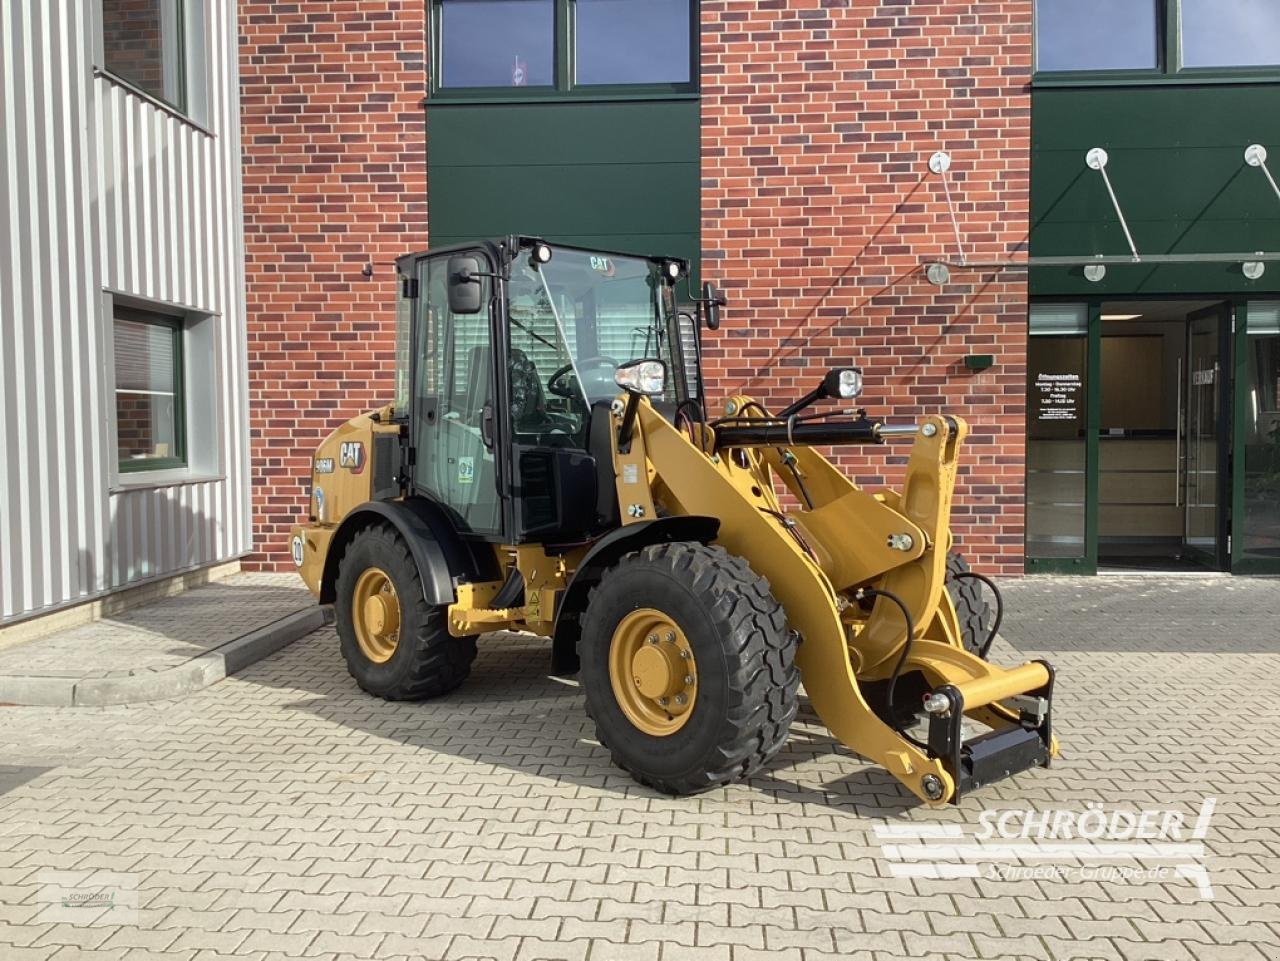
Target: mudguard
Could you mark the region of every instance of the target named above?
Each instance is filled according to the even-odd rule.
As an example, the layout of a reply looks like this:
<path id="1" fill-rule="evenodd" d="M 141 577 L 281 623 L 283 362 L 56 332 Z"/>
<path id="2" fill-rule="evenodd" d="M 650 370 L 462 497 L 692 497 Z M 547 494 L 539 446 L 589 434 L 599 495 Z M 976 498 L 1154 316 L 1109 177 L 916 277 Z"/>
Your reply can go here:
<path id="1" fill-rule="evenodd" d="M 643 521 L 616 528 L 596 542 L 578 567 L 560 603 L 553 641 L 553 673 L 572 674 L 578 670 L 577 646 L 580 636 L 580 615 L 586 606 L 590 589 L 599 582 L 605 571 L 625 555 L 652 544 L 682 541 L 693 541 L 705 544 L 712 542 L 718 534 L 720 521 L 712 516 L 685 515 L 659 518 L 649 521 Z"/>
<path id="2" fill-rule="evenodd" d="M 419 570 L 426 602 L 434 605 L 451 604 L 456 600 L 455 580 L 480 581 L 500 579 L 500 571 L 491 551 L 477 550 L 460 535 L 441 506 L 426 498 L 415 497 L 400 501 L 371 501 L 351 511 L 342 521 L 327 553 L 321 587 L 320 603 L 333 603 L 339 562 L 346 546 L 364 526 L 381 521 L 392 525 L 408 545 Z"/>

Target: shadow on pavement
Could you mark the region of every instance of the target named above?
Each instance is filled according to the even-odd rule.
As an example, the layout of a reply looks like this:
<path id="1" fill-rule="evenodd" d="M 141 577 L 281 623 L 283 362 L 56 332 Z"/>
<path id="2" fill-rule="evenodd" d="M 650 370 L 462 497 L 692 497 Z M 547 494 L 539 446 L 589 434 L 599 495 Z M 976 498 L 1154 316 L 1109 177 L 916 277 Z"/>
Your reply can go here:
<path id="1" fill-rule="evenodd" d="M 446 780 L 458 776 L 451 761 L 511 774 L 511 784 L 540 780 L 634 797 L 657 797 L 614 766 L 596 739 L 576 681 L 549 676 L 549 643 L 529 636 L 503 633 L 484 636 L 471 677 L 460 689 L 441 699 L 422 703 L 388 703 L 363 693 L 346 673 L 333 629 L 324 629 L 241 675 L 242 679 L 304 694 L 287 705 L 339 727 L 416 748 L 431 758 L 430 770 Z M 1035 654 L 1110 653 L 1280 653 L 1280 582 L 1271 578 L 1029 578 L 1004 584 L 1007 604 L 1003 642 L 995 651 L 998 661 L 1015 663 Z M 854 755 L 831 738 L 805 702 L 788 743 L 767 768 L 746 781 L 703 797 L 748 802 L 753 794 L 861 816 L 900 817 L 921 805 L 884 770 Z"/>
<path id="2" fill-rule="evenodd" d="M 576 680 L 549 676 L 549 642 L 526 636 L 501 633 L 484 636 L 471 675 L 461 688 L 439 699 L 420 703 L 386 702 L 361 691 L 347 673 L 333 629 L 323 629 L 302 640 L 281 655 L 239 674 L 239 679 L 314 695 L 285 705 L 335 725 L 430 752 L 515 773 L 605 791 L 622 796 L 661 797 L 658 793 L 638 784 L 611 762 L 607 751 L 597 741 Z M 732 791 L 737 801 L 748 800 L 751 792 L 862 816 L 897 816 L 920 804 L 884 770 L 855 756 L 829 736 L 804 698 L 788 743 L 766 768 L 743 782 L 701 796 L 715 800 Z"/>
<path id="3" fill-rule="evenodd" d="M 0 797 L 54 769 L 53 767 L 43 766 L 26 766 L 0 765 Z"/>

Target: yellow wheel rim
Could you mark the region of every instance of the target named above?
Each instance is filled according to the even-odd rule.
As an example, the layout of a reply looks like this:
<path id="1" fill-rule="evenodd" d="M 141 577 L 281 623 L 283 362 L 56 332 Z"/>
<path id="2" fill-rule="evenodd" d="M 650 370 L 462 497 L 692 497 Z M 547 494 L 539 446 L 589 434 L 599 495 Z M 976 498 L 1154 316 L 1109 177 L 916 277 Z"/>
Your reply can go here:
<path id="1" fill-rule="evenodd" d="M 631 723 L 646 734 L 662 737 L 678 732 L 690 718 L 695 703 L 698 678 L 693 651 L 684 633 L 671 617 L 657 610 L 643 607 L 625 616 L 614 631 L 609 650 L 609 672 L 612 689 L 618 705 Z"/>
<path id="2" fill-rule="evenodd" d="M 386 573 L 379 568 L 371 567 L 363 572 L 357 580 L 352 599 L 352 615 L 356 637 L 362 653 L 372 662 L 381 664 L 390 660 L 398 646 L 400 623 L 400 607 L 394 586 Z"/>

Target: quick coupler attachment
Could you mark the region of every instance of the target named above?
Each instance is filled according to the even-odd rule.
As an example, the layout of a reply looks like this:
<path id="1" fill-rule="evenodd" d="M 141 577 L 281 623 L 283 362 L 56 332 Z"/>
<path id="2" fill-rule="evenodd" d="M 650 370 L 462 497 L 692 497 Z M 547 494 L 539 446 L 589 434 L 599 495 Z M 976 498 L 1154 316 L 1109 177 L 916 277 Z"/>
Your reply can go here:
<path id="1" fill-rule="evenodd" d="M 1053 753 L 1051 712 L 1054 671 L 1047 661 L 1036 661 L 1047 675 L 1047 682 L 1034 690 L 984 701 L 970 693 L 974 708 L 997 704 L 999 709 L 991 712 L 999 725 L 966 740 L 963 735 L 966 706 L 964 693 L 956 685 L 945 685 L 933 691 L 924 701 L 928 722 L 927 744 L 930 757 L 941 761 L 955 783 L 952 804 L 969 792 L 1034 767 L 1049 767 Z"/>

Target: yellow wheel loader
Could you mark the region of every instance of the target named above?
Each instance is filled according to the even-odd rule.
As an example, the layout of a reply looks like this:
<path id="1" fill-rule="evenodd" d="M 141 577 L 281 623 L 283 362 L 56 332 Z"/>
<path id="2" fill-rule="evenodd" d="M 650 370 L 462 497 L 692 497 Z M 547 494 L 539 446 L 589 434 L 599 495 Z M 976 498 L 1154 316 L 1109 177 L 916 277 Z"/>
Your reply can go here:
<path id="1" fill-rule="evenodd" d="M 671 795 L 698 792 L 744 777 L 766 764 L 787 740 L 802 683 L 813 708 L 838 740 L 887 769 L 924 802 L 943 805 L 986 783 L 1050 762 L 1057 750 L 1049 724 L 1054 671 L 1042 661 L 1001 669 L 985 659 L 998 623 L 984 597 L 994 586 L 954 555 L 948 516 L 966 423 L 945 413 L 895 427 L 850 408 L 863 384 L 858 368 L 832 369 L 809 393 L 775 414 L 745 395 L 728 397 L 714 416 L 707 409 L 701 371 L 701 331 L 717 327 L 724 299 L 709 282 L 682 313 L 676 291 L 689 269 L 681 260 L 582 249 L 514 236 L 399 259 L 397 387 L 393 403 L 344 424 L 315 451 L 309 521 L 292 531 L 292 556 L 320 602 L 333 604 L 343 657 L 360 687 L 382 698 L 416 700 L 445 694 L 466 679 L 482 634 L 505 629 L 549 637 L 553 672 L 578 672 L 589 713 L 615 763 L 641 782 Z M 897 440 L 913 443 L 901 490 L 865 491 L 853 483 L 816 449 Z"/>

